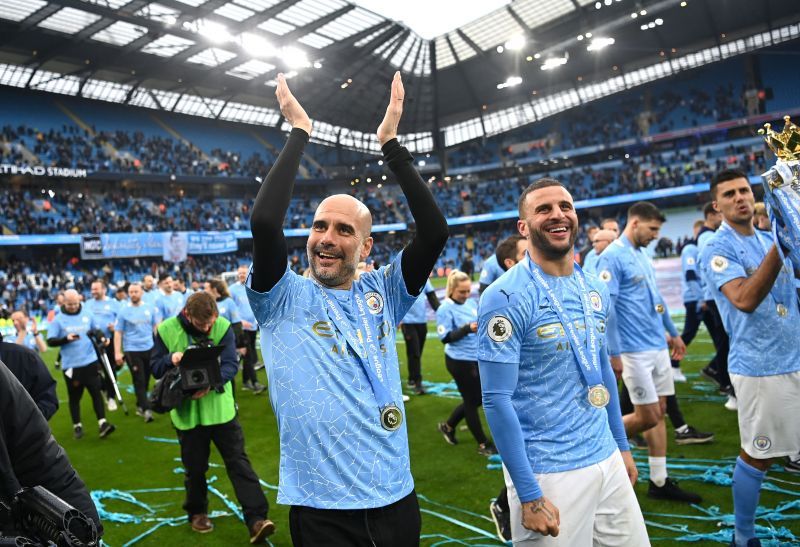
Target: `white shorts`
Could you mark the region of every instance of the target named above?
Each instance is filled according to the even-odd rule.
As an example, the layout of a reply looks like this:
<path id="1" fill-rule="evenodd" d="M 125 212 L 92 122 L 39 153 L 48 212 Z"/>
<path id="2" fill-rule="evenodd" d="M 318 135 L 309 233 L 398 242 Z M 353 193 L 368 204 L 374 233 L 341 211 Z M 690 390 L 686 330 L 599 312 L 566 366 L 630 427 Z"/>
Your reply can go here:
<path id="1" fill-rule="evenodd" d="M 622 379 L 630 395 L 631 401 L 634 405 L 641 405 L 657 403 L 660 396 L 667 396 L 675 394 L 674 384 L 672 374 L 669 353 L 668 349 L 665 349 L 626 353 L 621 354 L 623 366 Z"/>
<path id="2" fill-rule="evenodd" d="M 536 478 L 544 495 L 558 508 L 560 515 L 559 535 L 555 537 L 542 535 L 522 527 L 521 504 L 507 471 L 503 468 L 508 494 L 512 531 L 513 546 L 548 547 L 585 547 L 590 546 L 627 547 L 631 546 L 646 547 L 650 544 L 640 507 L 626 471 L 620 451 L 615 451 L 608 459 L 587 467 L 559 473 L 536 474 Z"/>
<path id="3" fill-rule="evenodd" d="M 736 374 L 730 374 L 737 398 L 738 406 L 738 420 L 742 450 L 750 456 L 757 459 L 766 459 L 787 456 L 796 456 L 800 451 L 800 375 L 800 371 L 786 374 L 758 377 L 744 376 Z"/>

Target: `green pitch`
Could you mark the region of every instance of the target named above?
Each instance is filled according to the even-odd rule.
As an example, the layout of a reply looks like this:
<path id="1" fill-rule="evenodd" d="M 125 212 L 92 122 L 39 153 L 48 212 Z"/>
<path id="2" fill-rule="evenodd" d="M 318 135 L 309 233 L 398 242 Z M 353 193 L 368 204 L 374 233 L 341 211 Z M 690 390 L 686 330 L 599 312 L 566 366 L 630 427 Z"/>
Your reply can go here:
<path id="1" fill-rule="evenodd" d="M 169 517 L 182 517 L 183 484 L 178 444 L 150 441 L 144 438 L 176 439 L 168 416 L 157 416 L 155 422 L 148 424 L 134 414 L 135 400 L 130 391 L 123 394 L 132 415 L 126 417 L 121 410 L 107 414 L 118 430 L 106 440 L 99 439 L 88 395 L 84 395 L 82 411 L 85 437 L 79 441 L 73 439 L 62 372 L 53 370 L 58 383 L 61 407 L 50 423 L 54 434 L 91 490 L 130 492 L 130 500 L 104 499 L 105 509 L 124 522 L 105 521 L 105 541 L 114 547 L 125 546 Z M 413 474 L 423 513 L 423 545 L 500 545 L 488 515 L 488 505 L 502 486 L 502 471 L 487 469 L 487 459 L 478 455 L 468 430 L 458 431 L 459 445 L 448 446 L 436 429 L 437 422 L 445 420 L 457 400 L 430 395 L 412 397 L 406 405 Z M 678 447 L 674 445 L 670 426 L 669 464 L 681 464 L 683 459 L 718 460 L 735 457 L 739 449 L 736 414 L 723 409 L 723 400 L 698 373 L 713 350 L 707 335 L 702 330 L 683 365 L 690 383 L 677 385 L 686 421 L 702 431 L 713 431 L 717 437 L 712 445 Z M 237 396 L 240 420 L 245 431 L 247 452 L 259 477 L 267 484 L 265 491 L 271 506 L 269 515 L 278 527 L 271 540 L 273 545 L 289 546 L 288 509 L 275 503 L 275 485 L 278 479 L 278 445 L 275 419 L 266 393 L 260 396 L 239 389 Z M 692 533 L 712 533 L 719 530 L 718 519 L 694 520 L 683 516 L 703 517 L 699 510 L 677 503 L 650 501 L 646 496 L 646 483 L 641 481 L 635 486 L 655 545 L 683 545 L 671 538 L 686 535 L 670 529 L 685 525 Z M 247 545 L 248 537 L 245 526 L 232 515 L 213 519 L 216 527 L 212 534 L 202 535 L 192 532 L 184 520 L 164 525 L 133 543 L 140 546 Z M 681 484 L 704 495 L 703 508 L 718 507 L 723 514 L 732 513 L 731 488 L 684 479 Z M 444 366 L 443 345 L 430 337 L 424 351 L 423 374 L 426 381 L 447 382 L 451 380 Z M 213 450 L 208 477 L 218 477 L 211 484 L 236 503 L 230 485 L 218 454 Z M 800 479 L 783 472 L 770 472 L 770 477 L 784 481 L 774 483 L 790 491 L 800 491 Z M 782 502 L 797 500 L 793 495 L 764 492 L 761 498 L 761 505 L 772 509 Z M 699 475 L 716 464 L 703 462 L 700 470 L 672 469 L 670 476 Z M 800 519 L 771 523 L 800 535 Z M 231 513 L 219 497 L 210 495 L 210 510 Z M 400 344 L 401 374 L 405 380 L 405 349 Z M 131 383 L 127 370 L 119 377 L 123 386 Z M 45 357 L 51 368 L 57 352 L 51 351 Z M 721 545 L 711 541 L 699 541 L 693 545 Z M 646 462 L 646 453 L 636 450 L 641 462 Z M 156 488 L 157 492 L 132 492 Z M 265 382 L 263 369 L 258 376 Z M 758 524 L 772 525 L 765 519 Z"/>

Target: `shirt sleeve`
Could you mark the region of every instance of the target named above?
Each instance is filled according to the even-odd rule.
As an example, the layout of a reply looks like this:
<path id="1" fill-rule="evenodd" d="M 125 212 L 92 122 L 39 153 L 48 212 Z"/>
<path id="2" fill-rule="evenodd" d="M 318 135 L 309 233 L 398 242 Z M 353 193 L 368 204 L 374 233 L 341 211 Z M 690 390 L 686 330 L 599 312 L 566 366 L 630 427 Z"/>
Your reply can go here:
<path id="1" fill-rule="evenodd" d="M 497 294 L 497 288 L 492 286 L 482 295 L 478 331 L 478 357 L 482 387 L 484 412 L 495 443 L 522 502 L 532 501 L 543 495 L 528 459 L 521 423 L 512 403 L 512 396 L 517 387 L 522 342 L 526 328 L 526 317 L 530 316 L 516 298 L 516 305 L 509 300 L 504 303 L 505 297 Z"/>
<path id="2" fill-rule="evenodd" d="M 240 323 L 241 319 L 238 307 L 235 301 L 231 297 L 230 302 L 230 317 L 231 315 L 230 322 L 233 323 Z"/>
<path id="3" fill-rule="evenodd" d="M 407 311 L 414 303 L 419 295 L 411 295 L 408 291 L 402 269 L 402 257 L 405 251 L 401 251 L 387 266 L 380 268 L 376 271 L 371 272 L 366 275 L 379 275 L 383 281 L 384 292 L 387 302 L 385 304 L 390 306 L 390 316 L 393 320 L 395 325 L 401 322 Z"/>
<path id="4" fill-rule="evenodd" d="M 252 266 L 247 278 L 246 285 L 247 297 L 255 317 L 258 323 L 263 326 L 274 316 L 278 315 L 286 303 L 291 301 L 291 295 L 295 284 L 299 282 L 299 278 L 287 264 L 283 276 L 272 287 L 269 291 L 263 292 L 258 292 L 252 288 Z"/>
<path id="5" fill-rule="evenodd" d="M 727 245 L 718 237 L 703 249 L 702 254 L 703 258 L 702 262 L 704 270 L 704 275 L 705 279 L 718 289 L 727 283 L 735 279 L 748 277 L 745 268 L 736 252 Z"/>
<path id="6" fill-rule="evenodd" d="M 64 330 L 62 326 L 60 321 L 57 316 L 49 326 L 48 331 L 48 339 L 55 339 L 60 338 L 65 336 Z"/>
<path id="7" fill-rule="evenodd" d="M 443 340 L 449 333 L 452 329 L 452 316 L 450 312 L 450 306 L 442 305 L 436 312 L 437 334 L 440 340 Z"/>

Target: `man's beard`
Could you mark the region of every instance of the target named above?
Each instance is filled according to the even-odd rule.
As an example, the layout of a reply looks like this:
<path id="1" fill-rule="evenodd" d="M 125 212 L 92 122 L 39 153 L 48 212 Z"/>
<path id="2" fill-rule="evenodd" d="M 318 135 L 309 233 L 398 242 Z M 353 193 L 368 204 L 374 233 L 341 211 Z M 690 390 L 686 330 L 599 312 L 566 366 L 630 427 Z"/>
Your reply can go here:
<path id="1" fill-rule="evenodd" d="M 326 252 L 324 247 L 319 246 L 316 248 L 307 250 L 308 261 L 314 278 L 325 286 L 332 287 L 336 287 L 341 285 L 354 278 L 358 263 L 357 261 L 348 261 L 346 256 L 340 258 L 341 263 L 337 270 L 330 271 L 325 272 L 317 269 L 317 263 L 314 261 L 320 261 L 316 253 L 320 251 Z"/>
<path id="2" fill-rule="evenodd" d="M 577 235 L 576 231 L 571 223 L 568 227 L 570 234 L 569 240 L 563 249 L 555 246 L 550 242 L 544 229 L 536 229 L 528 222 L 528 227 L 531 238 L 532 245 L 539 250 L 549 259 L 557 259 L 562 258 L 573 251 L 574 246 Z"/>

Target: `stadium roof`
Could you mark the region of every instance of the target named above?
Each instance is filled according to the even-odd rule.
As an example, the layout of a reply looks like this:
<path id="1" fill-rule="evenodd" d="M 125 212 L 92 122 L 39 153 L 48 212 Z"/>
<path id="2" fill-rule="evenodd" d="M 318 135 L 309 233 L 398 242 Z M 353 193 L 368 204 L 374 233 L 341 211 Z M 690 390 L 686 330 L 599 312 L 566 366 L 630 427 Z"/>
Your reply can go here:
<path id="1" fill-rule="evenodd" d="M 386 105 L 388 84 L 395 69 L 403 71 L 407 93 L 406 112 L 400 129 L 421 149 L 433 149 L 433 135 L 443 131 L 447 145 L 475 136 L 492 134 L 542 117 L 535 112 L 537 97 L 575 93 L 578 105 L 586 99 L 582 87 L 623 77 L 611 93 L 657 78 L 633 78 L 635 72 L 659 66 L 662 77 L 694 65 L 679 62 L 681 56 L 706 48 L 718 51 L 715 60 L 796 37 L 795 29 L 784 37 L 781 25 L 797 25 L 799 17 L 793 1 L 770 0 L 514 0 L 465 25 L 427 41 L 404 24 L 344 0 L 4 0 L 0 5 L 0 85 L 10 85 L 210 117 L 270 125 L 281 124 L 272 88 L 279 70 L 290 76 L 290 85 L 316 122 L 317 138 L 359 148 L 374 147 L 372 135 Z M 508 109 L 534 112 L 515 114 L 513 120 L 491 117 Z M 767 37 L 756 45 L 752 38 L 760 33 Z M 741 39 L 743 45 L 727 49 Z"/>

